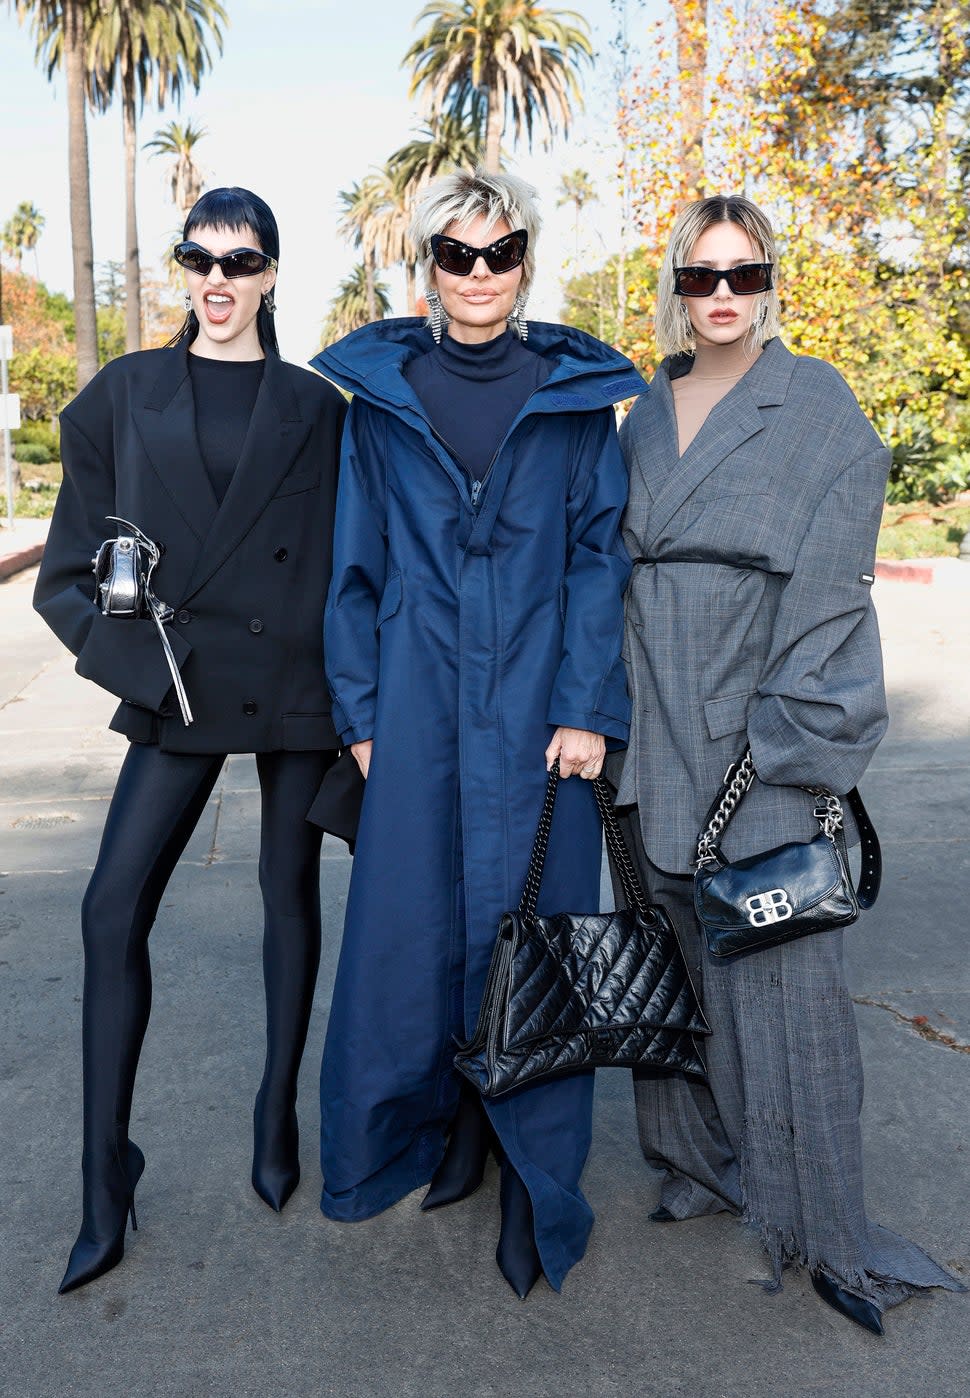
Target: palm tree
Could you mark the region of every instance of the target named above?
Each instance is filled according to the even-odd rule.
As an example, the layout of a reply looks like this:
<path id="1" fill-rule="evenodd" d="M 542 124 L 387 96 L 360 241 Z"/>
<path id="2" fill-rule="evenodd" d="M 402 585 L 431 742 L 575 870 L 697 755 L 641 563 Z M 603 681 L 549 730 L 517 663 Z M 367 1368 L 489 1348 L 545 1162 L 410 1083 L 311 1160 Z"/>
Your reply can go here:
<path id="1" fill-rule="evenodd" d="M 157 131 L 153 139 L 145 144 L 144 148 L 152 150 L 154 155 L 166 155 L 172 158 L 168 173 L 172 199 L 184 217 L 199 198 L 204 188 L 204 178 L 201 170 L 195 160 L 194 149 L 197 144 L 207 133 L 204 127 L 194 126 L 190 118 L 184 124 L 173 120 L 165 127 Z"/>
<path id="2" fill-rule="evenodd" d="M 382 319 L 390 311 L 391 303 L 387 286 L 379 280 L 368 283 L 365 262 L 356 265 L 348 276 L 339 284 L 337 292 L 330 304 L 330 309 L 324 324 L 322 334 L 324 346 L 329 344 L 353 330 L 361 327 L 376 319 Z M 371 315 L 369 299 L 372 290 L 378 315 Z"/>
<path id="3" fill-rule="evenodd" d="M 445 112 L 389 157 L 387 165 L 394 178 L 410 186 L 415 193 L 439 174 L 449 170 L 475 167 L 482 159 L 481 132 L 471 124 L 468 118 L 451 112 Z"/>
<path id="4" fill-rule="evenodd" d="M 560 196 L 556 203 L 558 208 L 572 202 L 575 211 L 574 228 L 575 258 L 578 265 L 579 257 L 579 227 L 581 210 L 586 204 L 598 200 L 595 190 L 587 171 L 580 169 L 562 174 L 560 185 Z"/>
<path id="5" fill-rule="evenodd" d="M 66 79 L 68 119 L 70 218 L 73 264 L 73 281 L 78 389 L 82 388 L 98 369 L 98 347 L 94 284 L 94 265 L 86 111 L 86 47 L 96 10 L 95 0 L 9 0 L 22 24 L 29 16 L 37 44 L 36 57 L 46 65 L 49 80 L 58 66 L 63 66 Z"/>
<path id="6" fill-rule="evenodd" d="M 409 236 L 409 227 L 413 211 L 412 193 L 408 184 L 396 178 L 386 165 L 374 174 L 375 192 L 379 202 L 372 216 L 370 230 L 378 263 L 384 268 L 401 262 L 404 266 L 408 314 L 416 313 L 416 271 L 417 251 Z"/>
<path id="7" fill-rule="evenodd" d="M 33 251 L 35 255 L 35 271 L 39 279 L 36 249 L 37 243 L 46 221 L 44 215 L 29 201 L 22 201 L 3 229 L 2 238 L 5 250 L 17 260 L 18 272 L 21 268 L 24 251 Z"/>
<path id="8" fill-rule="evenodd" d="M 356 249 L 361 250 L 364 272 L 368 322 L 377 319 L 377 305 L 375 285 L 377 266 L 374 218 L 384 202 L 384 194 L 381 182 L 371 175 L 359 182 L 354 182 L 350 189 L 339 191 L 338 198 L 342 204 L 337 231 Z"/>
<path id="9" fill-rule="evenodd" d="M 474 129 L 485 131 L 485 168 L 498 172 L 503 128 L 510 120 L 515 140 L 525 136 L 531 149 L 536 127 L 547 149 L 558 127 L 567 135 L 574 105 L 583 105 L 575 68 L 593 57 L 587 22 L 574 10 L 551 10 L 530 0 L 438 0 L 425 6 L 415 22 L 430 21 L 426 30 L 412 45 L 403 59 L 412 69 L 410 96 L 423 89 L 432 119 L 446 111 L 470 117 Z"/>
<path id="10" fill-rule="evenodd" d="M 125 154 L 126 206 L 126 350 L 141 348 L 141 301 L 135 194 L 137 107 L 151 99 L 161 110 L 169 97 L 178 105 L 185 87 L 190 84 L 197 93 L 205 70 L 212 66 L 209 38 L 222 53 L 222 25 L 227 23 L 226 11 L 218 0 L 102 0 L 92 31 L 89 77 L 90 101 L 102 111 L 109 103 L 117 87 L 121 93 Z"/>

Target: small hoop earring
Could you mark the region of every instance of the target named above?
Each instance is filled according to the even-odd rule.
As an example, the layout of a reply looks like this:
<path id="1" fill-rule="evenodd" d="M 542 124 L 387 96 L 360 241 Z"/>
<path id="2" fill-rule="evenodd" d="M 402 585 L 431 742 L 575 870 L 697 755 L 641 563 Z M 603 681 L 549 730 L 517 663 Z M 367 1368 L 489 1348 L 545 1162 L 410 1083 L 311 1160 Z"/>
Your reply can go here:
<path id="1" fill-rule="evenodd" d="M 276 309 L 276 303 L 274 294 L 272 288 L 263 294 L 263 301 L 266 311 L 272 315 Z"/>
<path id="2" fill-rule="evenodd" d="M 187 312 L 191 310 L 192 304 L 191 295 L 187 292 L 186 292 L 183 299 L 184 308 Z"/>
<path id="3" fill-rule="evenodd" d="M 449 318 L 445 312 L 438 292 L 432 289 L 426 292 L 425 297 L 428 306 L 431 323 L 431 331 L 436 344 L 440 345 L 445 328 L 449 322 Z"/>
<path id="4" fill-rule="evenodd" d="M 528 325 L 524 314 L 528 297 L 520 292 L 516 297 L 513 307 L 507 318 L 509 325 L 524 343 L 528 338 Z"/>

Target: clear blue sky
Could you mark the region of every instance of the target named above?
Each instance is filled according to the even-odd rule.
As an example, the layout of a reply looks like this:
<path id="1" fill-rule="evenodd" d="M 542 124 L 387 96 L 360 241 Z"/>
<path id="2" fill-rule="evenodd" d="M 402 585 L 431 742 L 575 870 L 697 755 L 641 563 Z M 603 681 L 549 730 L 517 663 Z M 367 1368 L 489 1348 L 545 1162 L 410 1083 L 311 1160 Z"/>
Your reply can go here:
<path id="1" fill-rule="evenodd" d="M 210 184 L 240 184 L 254 189 L 270 202 L 281 226 L 282 254 L 278 290 L 280 341 L 287 358 L 303 360 L 315 350 L 328 300 L 354 256 L 336 237 L 337 194 L 407 139 L 421 115 L 407 97 L 408 75 L 399 65 L 411 39 L 421 0 L 225 0 L 231 21 L 223 53 L 197 96 L 189 95 L 179 112 L 146 110 L 138 132 L 142 143 L 173 116 L 194 118 L 210 133 L 197 149 Z M 32 39 L 4 7 L 0 12 L 0 222 L 5 221 L 22 198 L 34 201 L 48 220 L 38 248 L 41 276 L 52 289 L 71 290 L 67 181 L 67 120 L 63 77 L 49 83 L 34 63 Z M 603 203 L 591 207 L 585 237 L 590 255 L 615 241 L 616 211 L 610 176 L 615 162 L 606 71 L 617 20 L 609 0 L 571 0 L 591 24 L 599 56 L 597 71 L 586 79 L 587 110 L 569 143 L 560 143 L 550 156 L 518 151 L 514 167 L 539 187 L 547 226 L 539 250 L 540 274 L 530 311 L 541 318 L 558 318 L 561 264 L 574 250 L 570 211 L 554 208 L 561 172 L 581 166 L 592 173 Z M 120 107 L 102 116 L 89 116 L 96 261 L 123 259 L 123 159 Z M 140 153 L 138 199 L 140 244 L 145 268 L 156 276 L 177 219 L 164 182 L 165 160 Z M 660 0 L 627 0 L 633 26 L 642 26 Z M 396 312 L 404 310 L 400 278 L 391 277 Z"/>

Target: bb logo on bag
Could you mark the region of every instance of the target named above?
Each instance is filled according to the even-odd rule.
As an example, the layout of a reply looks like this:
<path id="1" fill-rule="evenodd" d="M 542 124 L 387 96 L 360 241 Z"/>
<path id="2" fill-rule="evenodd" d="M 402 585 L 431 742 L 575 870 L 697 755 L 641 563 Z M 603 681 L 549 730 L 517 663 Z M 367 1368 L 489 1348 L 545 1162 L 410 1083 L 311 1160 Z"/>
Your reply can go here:
<path id="1" fill-rule="evenodd" d="M 752 926 L 759 927 L 786 920 L 792 916 L 793 910 L 786 890 L 777 888 L 748 897 L 745 901 L 745 905 L 748 910 L 748 921 Z"/>

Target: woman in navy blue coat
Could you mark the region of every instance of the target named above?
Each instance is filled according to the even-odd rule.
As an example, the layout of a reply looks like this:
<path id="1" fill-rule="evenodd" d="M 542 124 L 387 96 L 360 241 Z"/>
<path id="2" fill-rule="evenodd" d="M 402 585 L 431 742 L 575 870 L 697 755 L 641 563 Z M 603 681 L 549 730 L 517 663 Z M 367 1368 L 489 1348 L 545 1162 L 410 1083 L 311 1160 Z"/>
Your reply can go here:
<path id="1" fill-rule="evenodd" d="M 615 433 L 613 403 L 642 392 L 644 382 L 624 357 L 578 330 L 524 321 L 538 222 L 527 185 L 478 171 L 437 180 L 418 211 L 413 235 L 425 261 L 431 324 L 410 318 L 373 324 L 329 348 L 313 363 L 354 395 L 342 446 L 333 576 L 324 629 L 335 725 L 367 779 L 322 1074 L 323 1212 L 339 1221 L 367 1219 L 432 1180 L 424 1208 L 455 1202 L 480 1184 L 489 1147 L 502 1158 L 502 1229 L 497 1257 L 506 1280 L 524 1297 L 542 1271 L 556 1289 L 585 1249 L 593 1218 L 579 1183 L 590 1140 L 593 1074 L 579 1073 L 483 1104 L 453 1070 L 454 1045 L 474 1028 L 500 915 L 519 902 L 550 763 L 558 755 L 564 777 L 598 775 L 607 743 L 623 744 L 628 734 L 628 702 L 620 649 L 628 560 L 618 532 L 628 484 Z M 589 782 L 567 780 L 560 791 L 539 911 L 598 908 L 602 832 Z"/>

